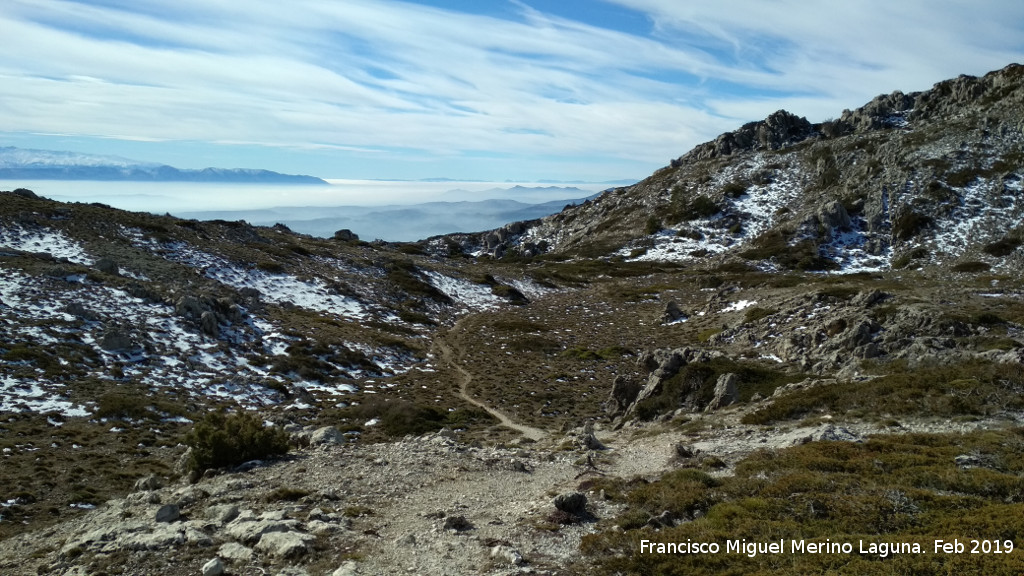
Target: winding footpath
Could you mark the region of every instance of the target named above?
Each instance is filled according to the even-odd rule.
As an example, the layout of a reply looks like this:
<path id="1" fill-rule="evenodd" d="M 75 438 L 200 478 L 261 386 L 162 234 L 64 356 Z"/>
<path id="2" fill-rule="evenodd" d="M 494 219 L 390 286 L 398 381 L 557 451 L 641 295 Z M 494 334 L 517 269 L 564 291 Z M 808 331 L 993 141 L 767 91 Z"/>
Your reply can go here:
<path id="1" fill-rule="evenodd" d="M 434 342 L 441 353 L 440 357 L 447 363 L 456 369 L 460 375 L 459 390 L 459 396 L 466 401 L 475 406 L 484 410 L 500 421 L 501 425 L 519 432 L 531 440 L 538 441 L 547 437 L 548 433 L 540 429 L 516 422 L 502 412 L 468 395 L 468 387 L 473 378 L 471 373 L 458 363 L 454 352 L 449 344 L 438 336 Z"/>

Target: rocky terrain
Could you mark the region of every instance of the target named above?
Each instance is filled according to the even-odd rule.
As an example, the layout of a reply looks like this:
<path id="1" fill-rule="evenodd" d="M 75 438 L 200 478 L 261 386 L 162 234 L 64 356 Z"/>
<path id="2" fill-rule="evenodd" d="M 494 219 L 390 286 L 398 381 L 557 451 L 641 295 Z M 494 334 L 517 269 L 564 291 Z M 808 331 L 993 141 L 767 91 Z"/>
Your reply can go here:
<path id="1" fill-rule="evenodd" d="M 783 110 L 695 148 L 645 180 L 542 219 L 410 243 L 363 242 L 344 229 L 328 240 L 242 222 L 186 220 L 48 200 L 24 189 L 0 194 L 0 572 L 7 574 L 409 574 L 856 573 L 1021 573 L 1022 553 L 978 557 L 826 555 L 807 558 L 725 555 L 714 559 L 640 554 L 639 540 L 735 539 L 986 538 L 1015 543 L 1024 529 L 1024 369 L 1021 202 L 1024 173 L 1024 67 L 1013 65 L 980 78 L 959 77 L 917 94 L 892 93 L 819 125 Z"/>

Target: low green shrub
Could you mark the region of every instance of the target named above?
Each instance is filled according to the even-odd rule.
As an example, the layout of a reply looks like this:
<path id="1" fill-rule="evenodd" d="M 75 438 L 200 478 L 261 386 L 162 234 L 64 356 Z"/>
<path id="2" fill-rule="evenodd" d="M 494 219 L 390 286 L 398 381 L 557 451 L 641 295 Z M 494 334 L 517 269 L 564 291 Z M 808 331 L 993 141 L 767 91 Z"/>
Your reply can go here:
<path id="1" fill-rule="evenodd" d="M 1004 238 L 989 244 L 983 247 L 983 251 L 992 256 L 997 257 L 1004 257 L 1009 255 L 1015 251 L 1023 243 L 1019 238 Z"/>
<path id="2" fill-rule="evenodd" d="M 970 361 L 958 365 L 909 368 L 897 363 L 890 364 L 887 375 L 865 382 L 844 382 L 816 387 L 776 399 L 768 406 L 744 416 L 741 421 L 746 424 L 762 425 L 780 421 L 795 420 L 819 413 L 846 414 L 857 416 L 886 416 L 927 415 L 931 417 L 950 417 L 985 414 L 1024 407 L 1024 400 L 1014 391 L 1024 386 L 1024 370 L 1020 366 L 979 361 Z"/>
<path id="3" fill-rule="evenodd" d="M 898 240 L 909 240 L 916 236 L 919 232 L 930 226 L 934 222 L 931 217 L 912 211 L 907 211 L 896 218 L 892 228 L 892 235 Z"/>
<path id="4" fill-rule="evenodd" d="M 190 469 L 200 473 L 208 469 L 229 467 L 238 465 L 248 461 L 265 459 L 286 454 L 289 448 L 287 431 L 276 427 L 266 427 L 257 416 L 244 412 L 229 415 L 219 411 L 207 414 L 186 436 L 185 441 L 192 449 L 189 465 Z"/>
<path id="5" fill-rule="evenodd" d="M 971 273 L 983 273 L 988 271 L 991 269 L 991 265 L 983 262 L 973 261 L 967 261 L 969 262 L 964 262 L 954 265 L 952 269 L 956 272 Z"/>
<path id="6" fill-rule="evenodd" d="M 757 307 L 752 307 L 747 309 L 744 318 L 744 323 L 751 323 L 776 314 L 779 310 Z"/>
<path id="7" fill-rule="evenodd" d="M 456 429 L 479 423 L 489 424 L 493 422 L 492 417 L 484 411 L 474 408 L 459 408 L 452 411 L 446 411 L 436 406 L 401 400 L 373 399 L 365 403 L 351 408 L 348 415 L 359 420 L 378 420 L 372 427 L 391 437 L 402 437 L 408 435 L 419 435 L 437 431 L 445 427 Z"/>
<path id="8" fill-rule="evenodd" d="M 934 540 L 985 538 L 1017 541 L 1024 532 L 1024 462 L 1018 456 L 1024 445 L 1024 433 L 1021 428 L 965 434 L 908 434 L 870 437 L 861 443 L 820 441 L 780 450 L 761 450 L 736 463 L 735 474 L 717 479 L 695 470 L 674 470 L 655 480 L 596 480 L 590 490 L 601 489 L 624 508 L 603 530 L 583 537 L 580 549 L 590 564 L 589 573 L 600 575 L 624 574 L 695 575 L 740 574 L 853 574 L 861 576 L 891 574 L 1020 574 L 1024 568 L 1024 559 L 1018 553 L 978 555 L 937 553 Z M 641 539 L 657 543 L 716 542 L 722 553 L 660 553 L 640 550 Z M 861 554 L 859 542 L 919 542 L 920 554 Z M 851 543 L 854 553 L 792 553 L 790 541 Z M 725 553 L 726 540 L 766 543 L 784 541 L 782 553 Z M 957 456 L 974 455 L 974 464 L 964 468 Z"/>

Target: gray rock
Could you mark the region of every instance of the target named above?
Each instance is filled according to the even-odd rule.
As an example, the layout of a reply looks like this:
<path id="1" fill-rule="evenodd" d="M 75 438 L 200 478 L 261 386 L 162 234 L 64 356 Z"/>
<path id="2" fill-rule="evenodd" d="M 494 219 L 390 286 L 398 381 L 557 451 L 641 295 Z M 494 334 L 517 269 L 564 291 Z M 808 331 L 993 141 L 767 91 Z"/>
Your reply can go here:
<path id="1" fill-rule="evenodd" d="M 165 550 L 169 548 L 180 546 L 186 543 L 185 535 L 183 531 L 178 529 L 177 525 L 163 525 L 158 527 L 152 533 L 133 534 L 121 539 L 118 546 L 123 549 L 130 550 Z"/>
<path id="2" fill-rule="evenodd" d="M 320 445 L 324 445 L 341 444 L 345 443 L 345 439 L 338 429 L 333 426 L 327 426 L 317 429 L 310 435 L 310 444 L 315 446 Z"/>
<path id="3" fill-rule="evenodd" d="M 818 432 L 816 432 L 811 435 L 812 440 L 827 441 L 858 442 L 862 441 L 861 437 L 857 434 L 845 428 L 835 426 L 830 424 Z"/>
<path id="4" fill-rule="evenodd" d="M 185 295 L 178 299 L 175 305 L 175 313 L 180 316 L 193 318 L 197 320 L 201 318 L 202 313 L 209 310 L 209 306 L 205 305 L 200 299 L 192 295 Z"/>
<path id="5" fill-rule="evenodd" d="M 738 400 L 738 390 L 737 386 L 738 378 L 736 374 L 728 373 L 720 376 L 716 383 L 713 399 L 706 408 L 707 411 L 716 410 L 734 403 Z"/>
<path id="6" fill-rule="evenodd" d="M 358 576 L 357 562 L 351 560 L 344 562 L 341 566 L 331 573 L 331 576 Z"/>
<path id="7" fill-rule="evenodd" d="M 101 348 L 108 351 L 119 351 L 128 350 L 134 347 L 134 342 L 129 334 L 121 328 L 116 326 L 108 326 L 104 334 L 99 343 Z"/>
<path id="8" fill-rule="evenodd" d="M 312 535 L 293 531 L 287 532 L 272 532 L 263 534 L 254 548 L 258 551 L 263 552 L 277 558 L 293 558 L 304 555 L 309 552 L 316 537 Z"/>
<path id="9" fill-rule="evenodd" d="M 842 231 L 849 230 L 851 226 L 851 220 L 846 210 L 840 202 L 834 200 L 820 207 L 817 213 L 818 222 L 825 228 L 826 234 L 826 238 L 832 238 L 835 231 Z"/>
<path id="10" fill-rule="evenodd" d="M 95 312 L 88 310 L 85 306 L 78 302 L 70 302 L 64 309 L 65 312 L 81 319 L 91 321 L 95 321 L 99 318 Z"/>
<path id="11" fill-rule="evenodd" d="M 253 550 L 243 545 L 233 542 L 229 542 L 222 545 L 218 551 L 218 556 L 231 562 L 242 563 L 249 562 L 253 556 Z"/>
<path id="12" fill-rule="evenodd" d="M 202 570 L 202 576 L 222 576 L 225 572 L 225 568 L 220 558 L 215 557 L 203 565 Z"/>
<path id="13" fill-rule="evenodd" d="M 577 515 L 581 515 L 585 513 L 586 509 L 587 499 L 586 495 L 580 492 L 573 492 L 558 495 L 554 500 L 555 508 L 561 511 Z"/>
<path id="14" fill-rule="evenodd" d="M 518 551 L 508 546 L 498 545 L 491 548 L 490 553 L 490 557 L 496 561 L 517 566 L 519 566 L 525 563 L 524 559 Z"/>
<path id="15" fill-rule="evenodd" d="M 219 335 L 219 325 L 217 317 L 215 313 L 211 311 L 203 311 L 200 316 L 200 328 L 203 333 L 215 338 Z"/>
<path id="16" fill-rule="evenodd" d="M 334 240 L 347 242 L 354 241 L 358 241 L 359 239 L 358 235 L 354 233 L 349 229 L 342 229 L 335 232 L 333 236 Z"/>
<path id="17" fill-rule="evenodd" d="M 677 303 L 673 300 L 668 302 L 665 307 L 662 317 L 662 323 L 667 324 L 683 321 L 687 320 L 687 316 L 679 307 Z"/>
<path id="18" fill-rule="evenodd" d="M 263 536 L 270 533 L 287 532 L 293 530 L 297 523 L 294 521 L 282 521 L 261 519 L 257 520 L 240 517 L 227 525 L 223 531 L 223 535 L 227 537 L 246 544 L 252 544 L 261 540 Z"/>
<path id="19" fill-rule="evenodd" d="M 890 295 L 875 289 L 870 290 L 858 293 L 851 301 L 851 304 L 857 306 L 866 308 L 874 305 L 888 298 Z"/>
<path id="20" fill-rule="evenodd" d="M 167 504 L 160 507 L 156 513 L 155 518 L 156 522 L 161 523 L 169 523 L 177 521 L 180 517 L 180 510 L 177 504 Z"/>
<path id="21" fill-rule="evenodd" d="M 208 507 L 205 512 L 205 517 L 210 520 L 220 525 L 227 524 L 239 516 L 239 506 L 232 504 L 216 505 Z"/>
<path id="22" fill-rule="evenodd" d="M 640 383 L 632 379 L 622 375 L 617 375 L 614 379 L 609 399 L 605 403 L 605 411 L 610 414 L 613 418 L 624 413 L 640 392 L 642 387 Z"/>
<path id="23" fill-rule="evenodd" d="M 151 491 L 158 490 L 164 487 L 164 483 L 163 480 L 155 475 L 149 475 L 138 479 L 134 485 L 135 491 Z"/>
<path id="24" fill-rule="evenodd" d="M 112 275 L 119 275 L 119 266 L 113 259 L 107 258 L 101 258 L 95 262 L 94 267 L 97 270 L 104 273 Z"/>
<path id="25" fill-rule="evenodd" d="M 186 543 L 193 546 L 202 547 L 212 546 L 213 542 L 212 538 L 204 532 L 193 527 L 190 526 L 185 528 L 184 535 Z"/>
<path id="26" fill-rule="evenodd" d="M 585 450 L 605 450 L 606 446 L 598 440 L 593 432 L 585 432 L 579 436 L 576 441 L 579 447 Z"/>

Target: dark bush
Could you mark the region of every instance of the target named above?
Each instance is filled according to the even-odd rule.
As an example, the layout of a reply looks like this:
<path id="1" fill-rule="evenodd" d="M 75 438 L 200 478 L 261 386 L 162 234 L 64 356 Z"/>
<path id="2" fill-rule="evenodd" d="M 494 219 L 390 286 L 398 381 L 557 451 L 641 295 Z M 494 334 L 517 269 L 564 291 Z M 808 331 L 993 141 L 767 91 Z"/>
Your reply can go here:
<path id="1" fill-rule="evenodd" d="M 992 267 L 988 264 L 983 262 L 971 261 L 956 264 L 953 268 L 953 271 L 967 273 L 981 273 L 989 271 Z"/>
<path id="2" fill-rule="evenodd" d="M 898 217 L 894 223 L 892 231 L 895 238 L 899 240 L 908 240 L 914 237 L 922 230 L 930 226 L 933 222 L 933 218 L 911 211 L 907 211 Z"/>
<path id="3" fill-rule="evenodd" d="M 389 284 L 412 297 L 420 297 L 430 299 L 443 304 L 453 304 L 452 299 L 435 287 L 420 277 L 414 264 L 407 260 L 393 260 L 384 266 Z"/>
<path id="4" fill-rule="evenodd" d="M 1016 250 L 1022 243 L 1020 239 L 1014 238 L 1005 238 L 989 244 L 983 247 L 983 251 L 992 256 L 997 257 L 1003 257 L 1007 256 Z"/>
<path id="5" fill-rule="evenodd" d="M 222 412 L 214 412 L 207 415 L 195 425 L 185 438 L 186 442 L 192 449 L 189 467 L 192 471 L 201 472 L 210 469 L 235 466 L 251 460 L 259 460 L 286 454 L 288 450 L 288 434 L 282 429 L 265 427 L 260 419 L 249 413 L 239 413 L 228 415 Z"/>
<path id="6" fill-rule="evenodd" d="M 748 188 L 747 184 L 737 179 L 726 184 L 722 189 L 723 195 L 730 198 L 738 198 L 744 195 Z"/>
<path id="7" fill-rule="evenodd" d="M 661 220 L 654 216 L 650 216 L 646 222 L 644 232 L 648 235 L 652 235 L 660 232 L 663 228 Z"/>
<path id="8" fill-rule="evenodd" d="M 528 298 L 517 289 L 512 286 L 504 284 L 496 284 L 491 287 L 492 294 L 508 300 L 513 304 L 522 305 L 529 303 Z"/>

